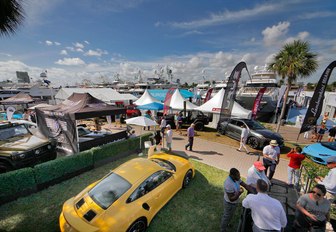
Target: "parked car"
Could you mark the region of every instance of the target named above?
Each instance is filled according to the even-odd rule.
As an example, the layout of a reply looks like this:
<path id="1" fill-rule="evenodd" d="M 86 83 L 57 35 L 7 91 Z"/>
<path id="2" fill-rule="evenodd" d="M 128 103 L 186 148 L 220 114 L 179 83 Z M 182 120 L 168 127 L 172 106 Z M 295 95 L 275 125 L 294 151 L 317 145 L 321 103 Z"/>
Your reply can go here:
<path id="1" fill-rule="evenodd" d="M 281 148 L 284 144 L 284 140 L 282 136 L 278 133 L 272 131 L 266 128 L 256 120 L 248 119 L 230 118 L 219 123 L 217 128 L 219 133 L 224 134 L 230 137 L 239 141 L 241 136 L 242 129 L 241 125 L 245 124 L 248 129 L 249 127 L 249 132 L 247 140 L 247 144 L 254 149 L 261 148 L 269 144 L 271 140 L 276 140 Z"/>
<path id="2" fill-rule="evenodd" d="M 316 143 L 308 145 L 303 148 L 303 153 L 314 161 L 314 162 L 325 165 L 327 164 L 326 160 L 331 156 L 336 156 L 336 142 L 322 142 L 320 143 Z"/>
<path id="3" fill-rule="evenodd" d="M 90 185 L 82 191 L 76 196 L 71 198 L 65 202 L 59 220 L 61 231 L 145 231 L 153 218 L 162 207 L 182 188 L 188 185 L 195 173 L 193 166 L 188 160 L 181 157 L 163 153 L 153 155 L 148 158 L 135 158 L 123 164 L 98 181 Z"/>
<path id="4" fill-rule="evenodd" d="M 78 126 L 77 129 L 78 133 L 78 137 L 90 137 L 94 138 L 99 137 L 103 137 L 107 135 L 110 135 L 111 133 L 112 132 L 104 131 L 92 131 L 82 126 Z"/>
<path id="5" fill-rule="evenodd" d="M 56 141 L 51 140 L 31 133 L 28 128 L 28 124 L 5 122 L 0 122 L 0 173 L 3 173 L 12 170 L 35 165 L 35 164 L 51 160 L 56 158 Z"/>
<path id="6" fill-rule="evenodd" d="M 141 116 L 141 114 L 140 110 L 136 108 L 136 105 L 127 105 L 126 107 L 125 105 L 126 111 L 127 118 L 128 117 L 134 117 Z"/>
<path id="7" fill-rule="evenodd" d="M 204 126 L 209 124 L 209 117 L 202 112 L 197 110 L 192 110 L 194 111 L 188 111 L 186 112 L 186 116 L 184 117 L 183 111 L 178 112 L 183 115 L 182 116 L 183 125 L 189 125 L 193 123 L 195 124 L 195 130 L 200 131 L 204 130 Z M 174 129 L 176 128 L 174 117 L 175 114 L 167 114 L 166 117 L 167 124 L 171 125 L 171 128 Z"/>

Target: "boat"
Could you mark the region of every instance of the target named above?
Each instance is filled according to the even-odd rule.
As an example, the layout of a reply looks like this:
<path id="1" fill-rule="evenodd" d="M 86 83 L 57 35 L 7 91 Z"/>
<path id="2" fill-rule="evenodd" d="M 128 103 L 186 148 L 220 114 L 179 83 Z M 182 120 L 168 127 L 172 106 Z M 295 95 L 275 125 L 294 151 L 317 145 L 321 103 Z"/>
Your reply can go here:
<path id="1" fill-rule="evenodd" d="M 252 74 L 250 80 L 246 81 L 245 85 L 237 92 L 236 98 L 237 102 L 245 108 L 245 109 L 252 110 L 256 97 L 260 89 L 264 87 L 268 87 L 267 88 L 261 100 L 260 106 L 259 110 L 257 114 L 257 120 L 265 122 L 270 122 L 275 113 L 278 99 L 279 91 L 279 87 L 277 77 L 275 72 L 269 71 L 265 67 L 260 70 L 257 68 L 255 68 L 255 73 Z"/>

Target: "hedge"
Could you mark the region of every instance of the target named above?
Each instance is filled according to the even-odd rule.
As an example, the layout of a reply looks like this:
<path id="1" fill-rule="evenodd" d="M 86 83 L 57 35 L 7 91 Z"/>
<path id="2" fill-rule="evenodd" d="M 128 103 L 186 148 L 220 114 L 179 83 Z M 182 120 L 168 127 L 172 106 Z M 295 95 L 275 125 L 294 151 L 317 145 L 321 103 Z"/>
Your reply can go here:
<path id="1" fill-rule="evenodd" d="M 34 172 L 33 168 L 28 167 L 30 168 L 25 168 L 10 172 L 1 174 L 0 177 L 0 204 L 4 203 L 4 202 L 16 199 L 20 194 L 25 195 L 27 195 L 31 193 L 36 191 Z"/>
<path id="2" fill-rule="evenodd" d="M 91 149 L 80 153 L 76 155 L 63 157 L 47 162 L 39 164 L 34 167 L 35 180 L 37 185 L 45 184 L 62 177 L 74 173 L 80 172 L 81 170 L 92 169 L 93 165 L 93 155 Z"/>
<path id="3" fill-rule="evenodd" d="M 25 168 L 5 173 L 0 175 L 0 204 L 6 203 L 6 202 L 17 199 L 18 197 L 25 196 L 54 184 L 55 184 L 91 169 L 95 166 L 96 163 L 102 163 L 111 161 L 111 158 L 116 159 L 120 158 L 120 155 L 127 155 L 139 149 L 140 141 L 140 137 L 130 139 L 112 143 L 90 149 L 71 156 L 62 157 L 54 160 L 39 164 L 32 168 Z M 142 148 L 144 147 L 143 143 L 150 138 L 151 134 L 149 133 L 141 136 Z"/>

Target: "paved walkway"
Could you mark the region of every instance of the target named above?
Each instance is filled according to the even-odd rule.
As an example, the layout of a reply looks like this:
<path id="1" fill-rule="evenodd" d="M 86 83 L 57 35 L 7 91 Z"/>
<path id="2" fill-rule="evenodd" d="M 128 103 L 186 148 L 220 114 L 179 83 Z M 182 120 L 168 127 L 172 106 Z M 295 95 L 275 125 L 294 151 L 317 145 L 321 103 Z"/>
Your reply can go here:
<path id="1" fill-rule="evenodd" d="M 240 172 L 242 176 L 246 178 L 248 170 L 258 158 L 258 154 L 247 154 L 236 150 L 236 147 L 232 147 L 225 144 L 210 141 L 195 137 L 194 142 L 193 151 L 185 151 L 185 144 L 187 144 L 187 137 L 184 135 L 180 135 L 174 131 L 173 134 L 173 139 L 172 148 L 173 152 L 190 158 L 218 168 L 228 172 L 233 167 L 237 168 Z M 269 194 L 280 201 L 283 205 L 288 216 L 293 216 L 295 212 L 295 205 L 298 197 L 295 190 L 293 188 L 289 188 L 286 183 L 287 179 L 287 175 L 288 159 L 280 159 L 280 163 L 277 167 L 275 174 L 272 181 L 274 183 Z M 280 132 L 286 140 L 288 139 L 295 142 L 297 137 L 298 129 L 284 126 L 280 128 Z M 137 134 L 148 132 L 149 131 L 141 131 L 140 127 L 135 128 Z M 302 137 L 300 143 L 306 142 Z M 262 154 L 262 150 L 258 153 Z"/>

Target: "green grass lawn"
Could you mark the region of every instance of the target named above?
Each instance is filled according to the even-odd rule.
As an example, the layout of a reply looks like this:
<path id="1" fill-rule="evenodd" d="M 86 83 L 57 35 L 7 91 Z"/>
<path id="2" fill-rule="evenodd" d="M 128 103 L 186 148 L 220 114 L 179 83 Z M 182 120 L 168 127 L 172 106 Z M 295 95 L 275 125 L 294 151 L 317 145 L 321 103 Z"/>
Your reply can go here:
<path id="1" fill-rule="evenodd" d="M 188 188 L 180 191 L 156 216 L 150 225 L 148 231 L 154 232 L 155 231 L 181 231 L 185 232 L 206 231 L 208 232 L 220 230 L 220 223 L 223 210 L 223 183 L 228 173 L 210 166 L 192 160 L 196 169 L 196 176 Z M 135 156 L 130 157 L 108 164 L 81 175 L 37 193 L 10 203 L 0 206 L 0 231 L 59 231 L 58 223 L 58 219 L 64 201 L 80 192 L 84 188 L 91 183 L 107 174 L 112 169 L 118 166 L 122 163 Z M 232 221 L 233 226 L 232 231 L 235 231 L 239 220 L 241 209 L 240 207 Z"/>

